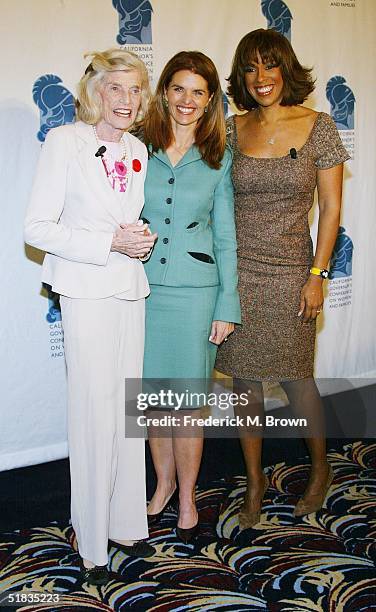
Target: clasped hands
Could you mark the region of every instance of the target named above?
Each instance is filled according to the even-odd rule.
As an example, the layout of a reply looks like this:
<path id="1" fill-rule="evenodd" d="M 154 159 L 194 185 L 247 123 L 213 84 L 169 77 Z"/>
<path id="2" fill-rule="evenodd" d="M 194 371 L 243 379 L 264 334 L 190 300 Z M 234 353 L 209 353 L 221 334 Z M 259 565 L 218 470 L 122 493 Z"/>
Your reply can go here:
<path id="1" fill-rule="evenodd" d="M 151 251 L 157 238 L 157 233 L 152 234 L 147 224 L 140 220 L 130 224 L 120 224 L 119 228 L 114 233 L 111 247 L 111 251 L 115 251 L 133 258 L 145 259 Z"/>

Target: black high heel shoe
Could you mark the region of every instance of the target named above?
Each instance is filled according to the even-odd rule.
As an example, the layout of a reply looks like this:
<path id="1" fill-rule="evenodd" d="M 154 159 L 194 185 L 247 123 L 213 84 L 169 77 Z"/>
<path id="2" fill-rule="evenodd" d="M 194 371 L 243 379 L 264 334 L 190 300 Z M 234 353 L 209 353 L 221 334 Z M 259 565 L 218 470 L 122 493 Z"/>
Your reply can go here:
<path id="1" fill-rule="evenodd" d="M 174 491 L 170 497 L 167 501 L 165 505 L 160 512 L 153 514 L 147 514 L 148 527 L 149 526 L 150 527 L 154 526 L 159 523 L 164 513 L 170 505 L 171 506 L 176 506 L 178 498 L 178 488 L 176 487 Z"/>
<path id="2" fill-rule="evenodd" d="M 81 582 L 86 583 L 89 585 L 98 586 L 103 586 L 107 584 L 110 578 L 107 566 L 95 566 L 91 568 L 86 568 L 81 557 L 79 557 L 79 561 L 80 573 Z"/>
<path id="3" fill-rule="evenodd" d="M 193 542 L 197 537 L 199 533 L 200 529 L 199 518 L 197 522 L 193 527 L 189 528 L 182 528 L 177 525 L 176 528 L 176 534 L 178 538 L 185 544 L 189 544 Z M 178 516 L 179 514 L 179 504 L 177 507 Z"/>
<path id="4" fill-rule="evenodd" d="M 177 526 L 176 529 L 176 534 L 179 539 L 185 544 L 189 544 L 193 542 L 197 537 L 199 533 L 200 529 L 200 525 L 198 520 L 196 524 L 196 525 L 190 528 L 181 528 Z"/>

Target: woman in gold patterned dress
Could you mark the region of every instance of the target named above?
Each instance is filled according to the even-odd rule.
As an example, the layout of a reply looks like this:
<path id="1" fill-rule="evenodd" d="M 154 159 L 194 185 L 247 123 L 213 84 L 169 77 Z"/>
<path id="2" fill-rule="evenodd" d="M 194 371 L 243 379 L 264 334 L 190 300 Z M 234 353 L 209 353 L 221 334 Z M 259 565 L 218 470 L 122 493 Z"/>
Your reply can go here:
<path id="1" fill-rule="evenodd" d="M 336 239 L 340 216 L 343 164 L 349 157 L 341 142 L 333 120 L 325 113 L 318 113 L 301 105 L 315 87 L 309 70 L 300 65 L 288 40 L 275 31 L 261 29 L 249 33 L 240 41 L 234 57 L 228 92 L 239 110 L 248 112 L 229 118 L 228 123 L 228 137 L 234 151 L 233 172 L 238 248 L 239 288 L 242 310 L 242 324 L 218 351 L 216 369 L 239 379 L 247 379 L 246 389 L 251 388 L 250 402 L 260 415 L 263 410 L 263 381 L 278 381 L 282 386 L 292 406 L 316 428 L 315 434 L 306 438 L 312 465 L 309 479 L 303 496 L 298 502 L 294 514 L 300 516 L 321 508 L 334 474 L 326 458 L 322 403 L 313 376 L 314 349 L 317 317 L 323 306 L 323 281 L 327 274 L 327 267 Z M 250 528 L 259 521 L 262 500 L 269 483 L 261 464 L 262 438 L 253 434 L 240 436 L 247 470 L 247 490 L 239 518 L 240 528 Z M 316 187 L 318 191 L 319 220 L 316 250 L 314 254 L 309 230 L 308 213 L 312 206 Z M 238 381 L 238 391 L 244 390 L 244 384 Z"/>

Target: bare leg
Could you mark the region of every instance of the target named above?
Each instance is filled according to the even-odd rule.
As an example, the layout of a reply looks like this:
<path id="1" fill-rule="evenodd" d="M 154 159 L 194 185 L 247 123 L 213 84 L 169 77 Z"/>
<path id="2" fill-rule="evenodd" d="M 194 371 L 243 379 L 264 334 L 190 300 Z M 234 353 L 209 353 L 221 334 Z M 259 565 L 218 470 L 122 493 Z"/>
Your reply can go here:
<path id="1" fill-rule="evenodd" d="M 253 426 L 241 428 L 239 431 L 240 441 L 246 466 L 247 486 L 243 505 L 241 507 L 240 512 L 256 519 L 261 507 L 262 501 L 264 494 L 266 481 L 261 462 L 262 442 L 262 427 Z M 244 389 L 242 383 L 234 381 L 234 392 L 238 394 L 247 392 L 249 401 L 247 406 L 238 406 L 235 410 L 236 414 L 244 418 L 249 414 L 252 418 L 259 417 L 261 423 L 262 422 L 264 411 L 264 400 L 262 382 L 253 382 Z"/>
<path id="2" fill-rule="evenodd" d="M 157 477 L 157 487 L 147 509 L 148 514 L 157 514 L 163 509 L 175 490 L 176 486 L 176 469 L 173 445 L 172 437 L 166 437 L 167 432 L 167 428 L 159 427 L 148 427 L 149 444 Z M 160 411 L 158 413 L 153 411 L 153 417 L 161 417 L 164 413 Z"/>
<path id="3" fill-rule="evenodd" d="M 313 377 L 300 380 L 292 381 L 281 383 L 289 400 L 291 407 L 295 414 L 307 419 L 308 424 L 311 423 L 314 428 L 313 436 L 305 439 L 310 454 L 311 462 L 311 470 L 309 479 L 302 500 L 303 504 L 309 509 L 317 504 L 318 496 L 321 497 L 326 493 L 328 480 L 331 472 L 326 453 L 325 424 L 323 406 L 322 401 Z"/>
<path id="4" fill-rule="evenodd" d="M 190 426 L 184 426 L 184 437 L 179 436 L 179 427 L 174 431 L 173 440 L 173 448 L 179 485 L 179 510 L 178 527 L 185 529 L 193 528 L 197 523 L 198 517 L 195 500 L 195 488 L 202 457 L 203 445 L 203 433 L 202 428 L 194 425 Z M 195 418 L 199 416 L 199 411 L 184 411 L 184 415 L 192 414 Z"/>

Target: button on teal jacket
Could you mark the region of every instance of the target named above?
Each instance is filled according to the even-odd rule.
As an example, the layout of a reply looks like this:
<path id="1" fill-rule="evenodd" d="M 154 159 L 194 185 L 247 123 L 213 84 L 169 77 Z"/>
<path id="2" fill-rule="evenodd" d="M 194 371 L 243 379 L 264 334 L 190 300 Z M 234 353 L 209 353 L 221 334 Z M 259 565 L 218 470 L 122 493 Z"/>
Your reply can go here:
<path id="1" fill-rule="evenodd" d="M 181 287 L 194 287 L 219 286 L 213 320 L 219 320 L 240 323 L 240 305 L 237 287 L 238 283 L 233 191 L 231 175 L 232 155 L 230 149 L 226 148 L 221 168 L 217 170 L 211 168 L 202 160 L 198 147 L 192 146 L 176 166 L 172 166 L 167 154 L 160 151 L 152 155 L 148 162 L 147 175 L 145 185 L 145 205 L 141 215 L 150 225 L 151 230 L 158 233 L 158 238 L 151 256 L 145 267 L 150 284 Z"/>

